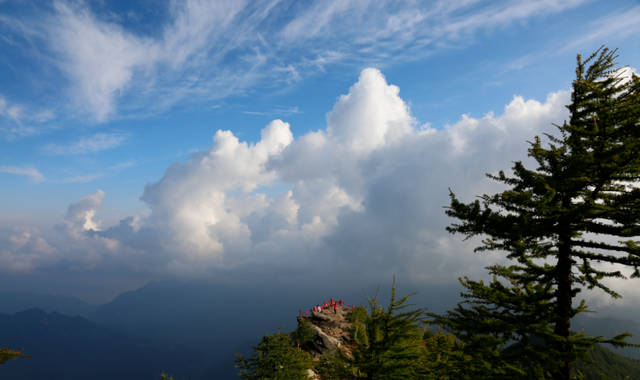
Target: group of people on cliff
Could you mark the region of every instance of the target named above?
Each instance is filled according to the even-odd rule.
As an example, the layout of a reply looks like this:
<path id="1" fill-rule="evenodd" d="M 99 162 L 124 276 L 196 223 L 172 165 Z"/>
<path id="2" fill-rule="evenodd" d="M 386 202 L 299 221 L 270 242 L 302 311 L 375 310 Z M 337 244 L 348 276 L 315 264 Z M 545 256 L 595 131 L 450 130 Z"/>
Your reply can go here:
<path id="1" fill-rule="evenodd" d="M 326 301 L 322 304 L 319 304 L 312 307 L 311 311 L 304 312 L 300 308 L 300 316 L 308 316 L 312 312 L 320 313 L 325 310 L 333 308 L 335 314 L 337 314 L 338 307 L 344 307 L 345 305 L 342 299 L 338 301 L 331 298 L 328 304 Z M 350 307 L 353 309 L 355 306 Z"/>

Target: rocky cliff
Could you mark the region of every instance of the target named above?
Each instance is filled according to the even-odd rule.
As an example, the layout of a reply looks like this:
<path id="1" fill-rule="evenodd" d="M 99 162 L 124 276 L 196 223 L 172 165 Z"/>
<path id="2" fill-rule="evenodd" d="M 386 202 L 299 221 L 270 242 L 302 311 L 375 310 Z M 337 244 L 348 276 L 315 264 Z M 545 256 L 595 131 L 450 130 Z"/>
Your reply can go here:
<path id="1" fill-rule="evenodd" d="M 316 334 L 312 338 L 304 342 L 298 341 L 299 348 L 311 354 L 317 363 L 323 354 L 335 350 L 339 350 L 348 355 L 351 355 L 351 347 L 356 346 L 350 331 L 351 323 L 346 319 L 350 308 L 344 307 L 338 307 L 336 311 L 331 308 L 324 309 L 320 312 L 308 312 L 303 316 L 298 316 L 298 324 L 305 323 L 310 323 Z M 315 379 L 319 378 L 316 373 L 310 370 L 309 377 Z"/>

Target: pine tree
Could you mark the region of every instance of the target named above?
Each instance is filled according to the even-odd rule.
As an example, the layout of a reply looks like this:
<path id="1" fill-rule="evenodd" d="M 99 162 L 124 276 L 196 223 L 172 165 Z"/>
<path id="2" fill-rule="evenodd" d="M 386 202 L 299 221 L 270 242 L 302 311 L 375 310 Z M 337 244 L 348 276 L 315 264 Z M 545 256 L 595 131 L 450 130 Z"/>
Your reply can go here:
<path id="1" fill-rule="evenodd" d="M 372 300 L 367 296 L 370 312 L 364 319 L 363 340 L 356 339 L 356 346 L 352 351 L 352 358 L 338 350 L 331 355 L 324 355 L 324 361 L 318 369 L 323 379 L 416 379 L 420 378 L 420 365 L 423 352 L 421 326 L 424 320 L 425 309 L 403 310 L 412 305 L 406 303 L 411 294 L 396 300 L 395 279 L 390 302 L 386 310 L 378 304 L 378 291 Z M 361 323 L 361 315 L 357 323 Z"/>
<path id="2" fill-rule="evenodd" d="M 514 177 L 507 177 L 502 170 L 498 176 L 486 175 L 509 186 L 510 190 L 490 196 L 484 195 L 471 204 L 460 203 L 451 191 L 451 204 L 446 214 L 463 222 L 446 228 L 451 233 L 460 233 L 468 236 L 489 235 L 475 251 L 504 251 L 516 264 L 508 266 L 494 265 L 487 268 L 495 277 L 492 283 L 460 280 L 467 291 L 462 296 L 467 299 L 445 316 L 430 315 L 434 322 L 453 332 L 464 344 L 480 376 L 487 378 L 507 378 L 568 380 L 573 378 L 572 363 L 578 359 L 589 361 L 588 351 L 597 341 L 624 347 L 626 334 L 606 339 L 571 333 L 571 319 L 580 313 L 588 311 L 584 301 L 574 308 L 573 300 L 581 290 L 599 288 L 614 298 L 622 297 L 601 281 L 606 278 L 626 278 L 620 270 L 603 268 L 593 263 L 609 263 L 634 268 L 631 278 L 640 276 L 640 245 L 632 239 L 640 234 L 640 189 L 632 186 L 640 177 L 640 78 L 635 75 L 627 79 L 623 78 L 624 70 L 617 68 L 615 51 L 601 48 L 584 61 L 578 56 L 568 124 L 556 125 L 562 136 L 546 135 L 551 142 L 544 148 L 538 135 L 527 152 L 540 166 L 535 170 L 526 169 L 520 161 L 513 166 Z M 618 238 L 618 245 L 601 236 Z M 517 345 L 507 346 L 517 340 Z"/>
<path id="3" fill-rule="evenodd" d="M 431 330 L 427 330 L 423 336 L 425 347 L 422 360 L 421 369 L 421 378 L 425 380 L 446 380 L 463 378 L 461 375 L 469 365 L 469 360 L 464 354 L 464 344 L 457 340 L 452 333 L 445 334 L 439 327 L 435 335 Z"/>
<path id="4" fill-rule="evenodd" d="M 242 370 L 237 374 L 243 379 L 298 380 L 306 380 L 308 377 L 308 371 L 312 366 L 312 359 L 310 355 L 302 350 L 293 347 L 288 334 L 281 333 L 279 328 L 274 335 L 265 334 L 261 339 L 258 345 L 253 348 L 253 355 L 249 358 L 245 358 L 237 352 L 236 367 Z"/>

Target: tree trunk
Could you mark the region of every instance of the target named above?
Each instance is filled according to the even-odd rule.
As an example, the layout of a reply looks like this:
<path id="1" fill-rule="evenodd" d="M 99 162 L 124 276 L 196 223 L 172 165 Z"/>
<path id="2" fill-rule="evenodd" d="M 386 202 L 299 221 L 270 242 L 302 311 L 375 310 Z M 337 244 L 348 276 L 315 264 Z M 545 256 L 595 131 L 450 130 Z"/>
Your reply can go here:
<path id="1" fill-rule="evenodd" d="M 556 268 L 557 274 L 557 312 L 558 318 L 555 325 L 554 333 L 565 338 L 566 341 L 558 345 L 557 349 L 559 353 L 569 353 L 573 351 L 573 346 L 569 343 L 572 312 L 572 259 L 569 232 L 565 230 L 559 235 L 560 245 L 558 251 L 558 260 Z M 564 365 L 554 374 L 554 380 L 572 380 L 572 361 L 565 361 Z M 565 209 L 570 206 L 570 198 L 564 197 L 562 203 Z M 561 227 L 563 230 L 571 225 L 560 221 Z"/>

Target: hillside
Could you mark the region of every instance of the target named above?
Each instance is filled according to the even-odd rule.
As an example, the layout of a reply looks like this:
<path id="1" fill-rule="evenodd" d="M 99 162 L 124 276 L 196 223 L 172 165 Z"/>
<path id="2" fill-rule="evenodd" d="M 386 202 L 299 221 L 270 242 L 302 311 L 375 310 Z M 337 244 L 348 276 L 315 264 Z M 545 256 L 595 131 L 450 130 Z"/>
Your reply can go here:
<path id="1" fill-rule="evenodd" d="M 0 367 L 0 378 L 10 380 L 66 380 L 157 379 L 162 372 L 173 373 L 176 379 L 198 380 L 204 378 L 205 371 L 213 362 L 205 353 L 176 344 L 156 342 L 147 339 L 137 338 L 114 332 L 109 328 L 97 325 L 81 317 L 70 317 L 55 312 L 48 314 L 40 309 L 31 309 L 12 315 L 0 313 L 0 341 L 3 346 L 14 348 L 23 348 L 22 353 L 33 357 L 30 359 L 21 359 Z"/>
<path id="2" fill-rule="evenodd" d="M 640 379 L 640 360 L 628 358 L 620 355 L 610 349 L 597 344 L 591 352 L 594 364 L 575 363 L 575 368 L 585 375 L 587 380 L 600 380 L 599 374 L 603 373 L 609 378 L 615 380 L 622 380 L 629 376 L 629 379 Z"/>
<path id="3" fill-rule="evenodd" d="M 585 333 L 597 336 L 612 337 L 627 331 L 634 336 L 627 340 L 632 343 L 640 343 L 640 323 L 629 319 L 621 319 L 609 317 L 602 318 L 591 317 L 585 314 L 581 314 L 572 320 L 572 330 L 579 332 L 584 329 Z M 640 348 L 631 348 L 615 349 L 614 347 L 613 352 L 626 357 L 636 359 L 640 359 Z"/>

